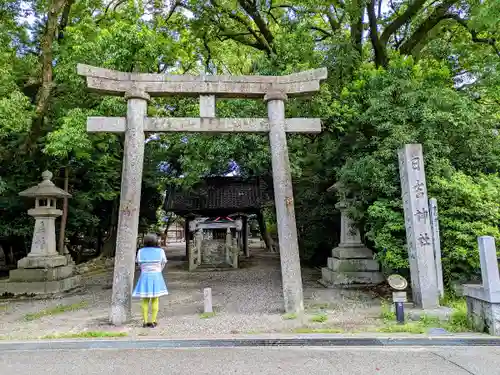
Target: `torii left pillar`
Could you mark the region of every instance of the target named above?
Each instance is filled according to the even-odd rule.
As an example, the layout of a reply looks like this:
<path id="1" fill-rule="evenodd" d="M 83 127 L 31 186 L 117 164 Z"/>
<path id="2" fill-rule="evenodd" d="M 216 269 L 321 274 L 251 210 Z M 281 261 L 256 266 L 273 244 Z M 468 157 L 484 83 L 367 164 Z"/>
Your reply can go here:
<path id="1" fill-rule="evenodd" d="M 124 94 L 127 101 L 127 116 L 125 136 L 120 203 L 117 236 L 117 246 L 115 259 L 114 276 L 110 316 L 111 323 L 115 325 L 122 325 L 130 319 L 131 309 L 131 299 L 134 277 L 136 248 L 137 243 L 142 181 L 144 156 L 144 144 L 145 140 L 144 129 L 149 95 L 141 90 L 133 89 Z"/>

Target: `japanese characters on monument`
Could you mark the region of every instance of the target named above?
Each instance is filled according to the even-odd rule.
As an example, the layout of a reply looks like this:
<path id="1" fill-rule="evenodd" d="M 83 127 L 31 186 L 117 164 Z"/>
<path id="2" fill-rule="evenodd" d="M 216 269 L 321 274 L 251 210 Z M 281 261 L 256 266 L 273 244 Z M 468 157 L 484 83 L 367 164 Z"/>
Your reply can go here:
<path id="1" fill-rule="evenodd" d="M 421 144 L 408 144 L 398 151 L 403 203 L 411 279 L 414 304 L 423 308 L 433 308 L 439 306 L 439 295 L 437 285 L 435 264 L 427 194 L 422 148 Z"/>

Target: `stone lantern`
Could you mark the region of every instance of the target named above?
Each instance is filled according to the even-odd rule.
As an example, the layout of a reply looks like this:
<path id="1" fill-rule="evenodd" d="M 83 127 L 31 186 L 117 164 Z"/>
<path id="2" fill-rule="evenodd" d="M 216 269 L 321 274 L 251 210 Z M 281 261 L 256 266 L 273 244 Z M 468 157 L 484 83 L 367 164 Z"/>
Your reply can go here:
<path id="1" fill-rule="evenodd" d="M 348 210 L 347 197 L 343 194 L 338 194 L 340 199 L 335 207 L 340 211 L 341 219 L 341 225 L 340 242 L 338 246 L 332 250 L 332 257 L 328 258 L 327 267 L 322 268 L 322 279 L 319 281 L 326 286 L 351 286 L 375 285 L 384 281 L 383 275 L 379 270 L 379 264 L 374 258 L 372 250 L 366 247 L 362 241 L 359 230 L 353 221 L 348 215 Z M 326 191 L 336 190 L 339 193 L 343 188 L 338 182 Z"/>
<path id="2" fill-rule="evenodd" d="M 28 210 L 28 214 L 35 218 L 35 223 L 31 247 L 29 254 L 18 262 L 18 269 L 10 271 L 8 282 L 4 283 L 5 292 L 13 294 L 51 294 L 75 288 L 80 282 L 80 277 L 74 275 L 74 264 L 68 261 L 68 257 L 57 253 L 55 227 L 55 219 L 62 215 L 62 210 L 56 208 L 57 200 L 71 195 L 54 185 L 51 172 L 46 171 L 42 173 L 43 182 L 18 194 L 23 197 L 35 199 L 35 207 Z"/>

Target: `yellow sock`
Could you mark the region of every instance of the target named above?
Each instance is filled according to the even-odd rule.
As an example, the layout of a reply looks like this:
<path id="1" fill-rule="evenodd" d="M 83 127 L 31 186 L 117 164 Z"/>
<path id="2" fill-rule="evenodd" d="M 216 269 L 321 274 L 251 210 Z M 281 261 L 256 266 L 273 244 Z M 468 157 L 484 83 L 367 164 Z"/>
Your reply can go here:
<path id="1" fill-rule="evenodd" d="M 150 298 L 143 298 L 142 301 L 141 306 L 142 310 L 143 318 L 144 323 L 147 323 L 148 319 L 148 314 Z"/>
<path id="2" fill-rule="evenodd" d="M 155 297 L 157 298 L 151 298 L 152 321 L 154 323 L 156 323 L 158 311 L 159 311 L 159 297 Z"/>

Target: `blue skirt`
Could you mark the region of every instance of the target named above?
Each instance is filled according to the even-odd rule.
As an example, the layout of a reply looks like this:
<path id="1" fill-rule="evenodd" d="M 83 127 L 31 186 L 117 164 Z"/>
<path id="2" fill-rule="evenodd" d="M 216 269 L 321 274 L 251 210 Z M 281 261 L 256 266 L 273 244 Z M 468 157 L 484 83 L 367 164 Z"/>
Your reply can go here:
<path id="1" fill-rule="evenodd" d="M 141 272 L 141 273 L 136 286 L 133 292 L 133 297 L 146 298 L 154 298 L 159 297 L 164 295 L 168 295 L 167 287 L 165 281 L 161 272 L 147 272 L 145 273 Z"/>

